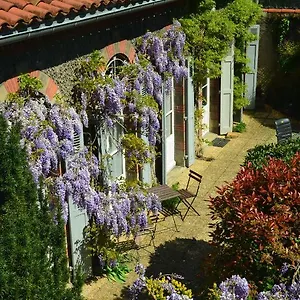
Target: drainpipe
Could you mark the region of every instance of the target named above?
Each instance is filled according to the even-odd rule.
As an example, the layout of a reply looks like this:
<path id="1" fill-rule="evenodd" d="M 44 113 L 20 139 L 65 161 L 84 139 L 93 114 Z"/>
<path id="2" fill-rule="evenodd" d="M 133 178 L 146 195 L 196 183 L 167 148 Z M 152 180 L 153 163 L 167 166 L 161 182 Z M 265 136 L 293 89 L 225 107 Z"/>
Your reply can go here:
<path id="1" fill-rule="evenodd" d="M 167 174 L 166 157 L 167 156 L 166 149 L 166 118 L 165 111 L 166 113 L 165 101 L 163 101 L 162 104 L 162 134 L 161 138 L 162 152 L 162 184 L 167 184 Z M 163 85 L 163 95 L 165 95 L 165 88 Z"/>
<path id="2" fill-rule="evenodd" d="M 178 1 L 176 0 L 151 0 L 147 1 L 143 1 L 142 3 L 132 3 L 125 7 L 118 8 L 106 9 L 103 11 L 97 11 L 94 13 L 88 13 L 84 16 L 77 16 L 71 20 L 67 18 L 64 22 L 54 20 L 51 25 L 42 24 L 37 28 L 28 27 L 26 31 L 18 31 L 16 30 L 11 33 L 4 34 L 0 35 L 0 46 L 6 45 L 49 34 L 58 32 L 64 30 L 89 24 L 95 22 L 105 20 L 112 17 L 117 18 L 128 13 L 133 13 L 138 12 L 145 9 L 159 6 Z"/>
<path id="3" fill-rule="evenodd" d="M 268 13 L 273 13 L 290 14 L 300 14 L 300 9 L 296 9 L 280 8 L 265 8 L 264 7 L 263 12 Z"/>

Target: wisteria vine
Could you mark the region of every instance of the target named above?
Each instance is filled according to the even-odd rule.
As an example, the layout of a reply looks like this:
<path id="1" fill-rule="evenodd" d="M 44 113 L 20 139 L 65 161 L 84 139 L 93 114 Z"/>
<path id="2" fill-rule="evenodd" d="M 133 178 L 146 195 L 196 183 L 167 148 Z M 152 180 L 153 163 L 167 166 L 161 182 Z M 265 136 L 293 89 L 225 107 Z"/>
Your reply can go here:
<path id="1" fill-rule="evenodd" d="M 153 33 L 149 32 L 135 41 L 136 51 L 136 58 L 134 64 L 126 64 L 118 68 L 118 73 L 112 78 L 105 73 L 105 65 L 101 57 L 99 52 L 95 52 L 84 62 L 78 70 L 77 77 L 78 79 L 74 88 L 74 102 L 79 108 L 83 117 L 85 126 L 91 120 L 98 125 L 99 130 L 105 130 L 105 127 L 111 128 L 117 123 L 123 123 L 122 116 L 126 116 L 131 122 L 131 128 L 146 136 L 150 145 L 155 146 L 160 131 L 159 111 L 162 107 L 163 93 L 169 93 L 171 88 L 172 76 L 176 82 L 187 76 L 187 69 L 185 65 L 184 50 L 185 35 L 181 29 L 179 22 L 175 22 L 170 28 Z"/>
<path id="2" fill-rule="evenodd" d="M 134 153 L 134 157 L 147 156 L 141 160 L 141 164 L 148 162 L 149 157 L 154 157 L 153 150 L 160 135 L 160 111 L 162 107 L 163 94 L 170 92 L 172 77 L 177 81 L 188 75 L 183 54 L 185 37 L 178 22 L 168 28 L 155 33 L 148 33 L 135 41 L 136 51 L 136 59 L 134 64 L 125 64 L 114 78 L 105 73 L 105 64 L 98 52 L 93 53 L 88 59 L 84 61 L 76 74 L 77 80 L 73 88 L 72 107 L 63 99 L 56 99 L 53 103 L 44 95 L 38 92 L 41 84 L 38 79 L 25 75 L 19 76 L 20 90 L 10 95 L 6 101 L 0 104 L 0 110 L 9 123 L 21 125 L 21 142 L 27 151 L 29 164 L 34 180 L 38 184 L 40 178 L 43 177 L 48 187 L 60 202 L 63 209 L 63 214 L 66 221 L 68 217 L 68 204 L 69 198 L 80 209 L 84 209 L 91 218 L 106 231 L 116 237 L 126 234 L 134 234 L 147 226 L 147 211 L 157 213 L 161 206 L 156 195 L 146 193 L 141 189 L 127 189 L 114 185 L 98 184 L 103 171 L 99 168 L 101 164 L 93 153 L 93 145 L 78 147 L 74 140 L 83 135 L 83 127 L 95 126 L 98 131 L 107 132 L 106 130 L 120 124 L 126 132 L 132 134 L 136 138 L 147 139 L 149 147 L 142 145 L 143 153 Z M 117 147 L 122 150 L 122 140 Z"/>
<path id="3" fill-rule="evenodd" d="M 88 148 L 78 149 L 74 143 L 74 137 L 82 135 L 82 127 L 80 117 L 73 108 L 69 107 L 61 101 L 51 103 L 47 97 L 35 92 L 26 97 L 22 97 L 22 89 L 19 93 L 11 95 L 7 101 L 1 104 L 1 111 L 9 123 L 21 124 L 21 143 L 27 149 L 29 164 L 35 182 L 38 183 L 40 177 L 45 179 L 49 189 L 53 191 L 61 203 L 66 221 L 68 217 L 68 198 L 70 197 L 75 205 L 81 209 L 85 209 L 90 217 L 94 217 L 98 224 L 116 236 L 134 232 L 147 226 L 146 212 L 149 210 L 155 213 L 160 209 L 160 204 L 155 194 L 147 195 L 138 190 L 125 191 L 102 189 L 96 184 L 100 172 L 98 159 Z M 66 162 L 66 170 L 62 173 L 60 162 Z M 27 80 L 30 76 L 26 75 L 19 80 Z M 136 220 L 131 216 L 136 216 Z M 32 81 L 38 80 L 33 78 Z"/>

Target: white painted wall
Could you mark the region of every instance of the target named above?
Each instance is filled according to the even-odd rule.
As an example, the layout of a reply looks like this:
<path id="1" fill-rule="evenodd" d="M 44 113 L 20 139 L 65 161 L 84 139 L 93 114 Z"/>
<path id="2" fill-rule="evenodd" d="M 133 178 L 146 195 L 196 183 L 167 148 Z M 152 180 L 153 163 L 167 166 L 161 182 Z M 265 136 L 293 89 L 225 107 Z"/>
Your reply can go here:
<path id="1" fill-rule="evenodd" d="M 206 96 L 207 104 L 204 106 L 203 107 L 204 112 L 203 113 L 203 128 L 204 126 L 202 133 L 203 136 L 207 133 L 209 132 L 209 122 L 210 118 L 209 114 L 210 108 L 210 79 L 208 78 L 205 85 L 202 87 L 202 91 L 206 90 Z"/>

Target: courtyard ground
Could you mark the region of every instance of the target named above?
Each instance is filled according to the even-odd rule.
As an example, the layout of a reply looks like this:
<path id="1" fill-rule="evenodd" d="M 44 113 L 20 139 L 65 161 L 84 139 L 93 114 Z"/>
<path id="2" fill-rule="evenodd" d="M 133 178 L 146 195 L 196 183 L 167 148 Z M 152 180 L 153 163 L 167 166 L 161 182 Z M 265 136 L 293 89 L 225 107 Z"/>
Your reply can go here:
<path id="1" fill-rule="evenodd" d="M 172 218 L 168 217 L 165 221 L 158 224 L 155 240 L 155 246 L 144 247 L 137 251 L 131 251 L 135 258 L 140 260 L 147 268 L 147 274 L 156 275 L 160 273 L 175 273 L 183 275 L 187 286 L 193 289 L 195 299 L 199 299 L 203 271 L 200 267 L 211 249 L 208 243 L 211 220 L 207 200 L 216 194 L 216 187 L 222 186 L 227 182 L 231 182 L 238 172 L 248 150 L 258 145 L 276 142 L 274 123 L 275 120 L 283 116 L 279 113 L 271 109 L 270 111 L 245 112 L 243 120 L 247 126 L 246 132 L 229 134 L 229 141 L 224 147 L 206 146 L 204 150 L 204 159 L 197 159 L 190 169 L 200 173 L 203 177 L 198 197 L 194 205 L 201 216 L 197 216 L 194 212 L 190 211 L 183 223 L 180 218 L 175 216 L 179 232 L 176 232 Z M 124 284 L 109 282 L 105 277 L 95 280 L 84 286 L 84 295 L 87 300 L 117 300 L 126 299 L 126 288 L 137 278 L 133 271 L 128 276 L 128 281 Z M 182 189 L 187 181 L 189 168 L 175 167 L 168 176 L 168 185 L 179 182 Z M 139 243 L 148 244 L 146 237 Z M 179 206 L 179 209 L 185 210 L 185 206 Z"/>

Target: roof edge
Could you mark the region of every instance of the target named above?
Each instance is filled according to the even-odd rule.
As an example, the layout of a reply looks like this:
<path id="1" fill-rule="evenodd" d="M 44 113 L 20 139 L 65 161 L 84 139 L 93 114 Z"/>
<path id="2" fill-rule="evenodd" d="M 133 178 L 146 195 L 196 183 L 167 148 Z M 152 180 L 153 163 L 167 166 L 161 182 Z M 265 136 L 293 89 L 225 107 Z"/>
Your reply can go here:
<path id="1" fill-rule="evenodd" d="M 39 27 L 35 27 L 27 26 L 25 30 L 19 30 L 16 28 L 11 31 L 7 33 L 0 33 L 0 46 L 6 45 L 44 35 L 65 30 L 79 26 L 87 25 L 87 24 L 101 20 L 104 20 L 113 17 L 118 17 L 124 14 L 131 12 L 137 12 L 150 7 L 166 4 L 178 1 L 176 0 L 143 0 L 145 1 L 131 3 L 125 6 L 117 7 L 107 8 L 100 10 L 102 8 L 100 7 L 95 11 L 88 11 L 84 16 L 81 14 L 76 16 L 71 19 L 66 16 L 63 21 L 54 19 L 50 24 L 48 19 L 47 22 L 42 22 Z"/>

